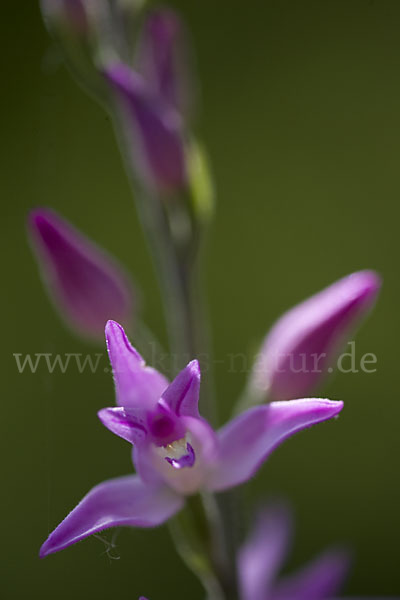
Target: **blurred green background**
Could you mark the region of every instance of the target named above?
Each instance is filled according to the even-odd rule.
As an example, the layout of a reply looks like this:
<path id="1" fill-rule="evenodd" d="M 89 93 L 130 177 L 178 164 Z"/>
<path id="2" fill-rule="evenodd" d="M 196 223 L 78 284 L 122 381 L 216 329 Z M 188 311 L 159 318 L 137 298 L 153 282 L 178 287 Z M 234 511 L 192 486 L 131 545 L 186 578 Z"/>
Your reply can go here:
<path id="1" fill-rule="evenodd" d="M 333 542 L 344 542 L 354 549 L 354 567 L 345 593 L 376 596 L 399 593 L 399 538 L 400 526 L 398 350 L 399 312 L 400 77 L 400 4 L 395 0 L 254 0 L 250 2 L 170 2 L 182 12 L 192 32 L 202 86 L 200 129 L 211 156 L 218 193 L 218 206 L 208 254 L 207 283 L 214 334 L 217 388 L 222 420 L 227 417 L 244 381 L 244 373 L 228 371 L 228 353 L 250 352 L 276 317 L 285 309 L 347 273 L 365 267 L 375 268 L 384 276 L 384 287 L 376 310 L 357 336 L 357 356 L 373 351 L 379 359 L 376 374 L 338 374 L 322 390 L 323 395 L 346 400 L 341 419 L 299 435 L 279 449 L 249 487 L 249 501 L 272 493 L 289 497 L 295 509 L 297 526 L 294 548 L 287 568 L 294 568 Z M 46 298 L 26 241 L 24 221 L 28 210 L 37 205 L 51 205 L 120 259 L 133 272 L 142 289 L 146 321 L 164 337 L 163 319 L 158 291 L 108 118 L 69 76 L 43 26 L 36 2 L 3 3 L 1 25 L 3 90 L 1 100 L 3 218 L 1 223 L 3 310 L 2 506 L 1 588 L 4 598 L 70 599 L 148 596 L 152 600 L 204 597 L 200 586 L 176 556 L 165 528 L 149 531 L 124 529 L 117 538 L 119 560 L 109 560 L 100 541 L 93 538 L 40 562 L 37 551 L 48 534 L 91 486 L 105 479 L 131 471 L 129 447 L 109 433 L 96 418 L 97 409 L 114 403 L 112 379 L 108 373 L 49 373 L 18 374 L 13 353 L 102 351 L 73 337 L 63 326 Z"/>

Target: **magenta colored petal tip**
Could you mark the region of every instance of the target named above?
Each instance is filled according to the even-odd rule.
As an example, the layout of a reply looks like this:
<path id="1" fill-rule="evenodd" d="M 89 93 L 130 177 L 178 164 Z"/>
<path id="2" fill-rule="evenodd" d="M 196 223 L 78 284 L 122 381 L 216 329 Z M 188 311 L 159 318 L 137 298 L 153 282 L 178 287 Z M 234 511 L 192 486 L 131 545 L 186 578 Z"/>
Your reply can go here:
<path id="1" fill-rule="evenodd" d="M 200 381 L 201 377 L 199 361 L 193 360 L 178 374 L 166 390 L 164 391 L 162 396 L 168 407 L 178 416 L 188 416 L 199 417 L 199 412 L 198 408 L 200 389 Z"/>
<path id="2" fill-rule="evenodd" d="M 139 353 L 130 343 L 122 325 L 116 321 L 109 319 L 105 326 L 105 334 L 107 347 L 110 353 L 111 351 L 112 353 L 113 345 L 114 344 L 118 343 L 117 340 L 124 346 L 127 351 L 133 355 L 136 360 L 144 364 L 144 361 Z"/>
<path id="3" fill-rule="evenodd" d="M 145 362 L 138 352 L 130 343 L 122 326 L 116 322 L 111 320 L 106 323 L 105 331 L 107 348 L 113 372 L 116 390 L 117 404 L 122 407 L 153 408 L 168 385 L 168 380 L 160 373 L 156 369 L 146 366 Z"/>
<path id="4" fill-rule="evenodd" d="M 105 481 L 94 487 L 54 530 L 39 550 L 41 558 L 64 549 L 92 535 L 108 528 L 121 526 L 138 527 L 154 527 L 161 524 L 182 508 L 184 501 L 181 497 L 164 485 L 151 486 L 147 485 L 136 475 L 130 475 Z"/>

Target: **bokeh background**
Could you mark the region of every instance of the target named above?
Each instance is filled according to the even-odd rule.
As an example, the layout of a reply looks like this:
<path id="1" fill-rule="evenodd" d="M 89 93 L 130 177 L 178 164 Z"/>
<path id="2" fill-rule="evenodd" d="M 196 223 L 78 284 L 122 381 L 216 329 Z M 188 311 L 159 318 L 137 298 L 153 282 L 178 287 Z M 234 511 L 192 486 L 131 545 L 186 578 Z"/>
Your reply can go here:
<path id="1" fill-rule="evenodd" d="M 228 371 L 229 353 L 250 353 L 274 319 L 285 309 L 347 273 L 365 267 L 378 269 L 385 281 L 377 308 L 357 336 L 356 356 L 373 351 L 379 359 L 375 374 L 337 374 L 320 393 L 346 402 L 341 419 L 299 435 L 280 448 L 249 487 L 249 502 L 259 495 L 279 494 L 290 498 L 296 512 L 297 531 L 288 568 L 294 568 L 331 543 L 344 542 L 354 549 L 354 567 L 345 593 L 376 596 L 399 593 L 400 484 L 399 479 L 399 299 L 400 97 L 400 4 L 395 0 L 253 0 L 249 3 L 208 0 L 187 3 L 182 0 L 170 3 L 182 12 L 193 34 L 202 89 L 200 130 L 211 156 L 218 193 L 216 220 L 210 235 L 206 283 L 214 332 L 215 372 L 222 421 L 227 417 L 244 382 L 245 373 Z M 145 319 L 161 337 L 165 336 L 159 293 L 108 118 L 69 76 L 41 22 L 36 1 L 2 5 L 1 181 L 3 209 L 1 225 L 3 378 L 2 395 L 1 591 L 6 599 L 137 598 L 141 592 L 152 599 L 204 597 L 200 586 L 176 555 L 165 528 L 149 531 L 123 530 L 117 538 L 116 560 L 109 559 L 101 542 L 93 538 L 40 562 L 37 555 L 44 538 L 94 483 L 131 471 L 130 449 L 99 424 L 95 411 L 114 402 L 111 374 L 85 372 L 18 374 L 13 353 L 58 352 L 100 352 L 104 350 L 79 341 L 63 327 L 44 293 L 26 239 L 24 221 L 28 210 L 39 204 L 54 207 L 121 260 L 132 272 L 143 290 Z"/>

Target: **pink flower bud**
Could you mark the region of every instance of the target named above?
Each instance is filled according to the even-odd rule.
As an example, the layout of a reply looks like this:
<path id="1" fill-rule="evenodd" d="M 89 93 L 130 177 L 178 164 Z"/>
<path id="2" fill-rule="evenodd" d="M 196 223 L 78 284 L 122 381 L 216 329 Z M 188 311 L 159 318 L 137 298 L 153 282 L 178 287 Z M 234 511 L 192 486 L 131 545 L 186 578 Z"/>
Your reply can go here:
<path id="1" fill-rule="evenodd" d="M 324 376 L 333 370 L 331 364 L 342 344 L 346 342 L 353 328 L 372 307 L 380 289 L 380 277 L 372 271 L 359 271 L 342 279 L 298 305 L 283 315 L 276 323 L 265 339 L 251 376 L 250 385 L 256 396 L 266 396 L 274 400 L 295 398 L 311 394 Z"/>
<path id="2" fill-rule="evenodd" d="M 133 301 L 131 288 L 125 275 L 119 266 L 100 249 L 54 212 L 47 209 L 36 209 L 29 216 L 28 226 L 32 241 L 32 246 L 46 285 L 58 311 L 78 334 L 94 338 L 103 339 L 104 327 L 109 318 L 118 318 L 128 325 L 130 321 Z"/>

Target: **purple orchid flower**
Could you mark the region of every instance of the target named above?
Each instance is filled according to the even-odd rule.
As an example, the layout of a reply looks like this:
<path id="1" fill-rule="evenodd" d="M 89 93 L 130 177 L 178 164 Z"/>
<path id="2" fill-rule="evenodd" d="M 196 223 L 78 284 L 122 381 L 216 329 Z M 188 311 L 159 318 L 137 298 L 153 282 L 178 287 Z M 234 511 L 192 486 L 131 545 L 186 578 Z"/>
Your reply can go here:
<path id="1" fill-rule="evenodd" d="M 312 393 L 325 374 L 333 370 L 330 366 L 340 347 L 348 337 L 351 331 L 372 307 L 379 291 L 381 282 L 378 275 L 371 271 L 360 271 L 343 278 L 290 310 L 279 319 L 266 337 L 250 378 L 250 386 L 255 396 L 278 400 L 283 400 Z"/>
<path id="2" fill-rule="evenodd" d="M 332 600 L 340 590 L 346 578 L 349 565 L 349 558 L 347 553 L 339 550 L 328 550 L 320 556 L 294 574 L 278 579 L 277 576 L 287 553 L 291 535 L 291 519 L 287 510 L 281 506 L 265 509 L 260 514 L 248 539 L 239 551 L 237 560 L 240 594 L 241 600 Z"/>
<path id="3" fill-rule="evenodd" d="M 136 63 L 138 70 L 157 95 L 164 99 L 166 103 L 173 107 L 182 115 L 188 116 L 191 102 L 190 93 L 191 85 L 188 66 L 185 61 L 188 57 L 186 38 L 187 36 L 185 28 L 179 17 L 172 11 L 168 9 L 156 10 L 149 14 L 144 24 L 141 37 L 139 41 Z"/>
<path id="4" fill-rule="evenodd" d="M 297 573 L 277 581 L 277 576 L 287 552 L 291 535 L 291 520 L 287 510 L 280 506 L 262 510 L 257 519 L 254 528 L 246 542 L 240 550 L 238 556 L 238 571 L 241 600 L 327 600 L 333 597 L 343 584 L 348 568 L 348 557 L 345 553 L 338 551 L 328 551 Z"/>
<path id="5" fill-rule="evenodd" d="M 108 66 L 104 72 L 105 77 L 115 98 L 120 120 L 123 125 L 129 152 L 138 176 L 146 186 L 161 192 L 170 192 L 185 187 L 187 180 L 187 171 L 185 157 L 185 148 L 182 118 L 175 108 L 159 94 L 155 92 L 151 84 L 125 64 L 117 62 Z"/>
<path id="6" fill-rule="evenodd" d="M 253 408 L 238 416 L 216 433 L 199 414 L 198 407 L 200 383 L 199 363 L 195 360 L 189 363 L 170 384 L 162 374 L 145 364 L 142 358 L 130 344 L 121 325 L 110 320 L 106 327 L 106 340 L 115 380 L 117 407 L 101 409 L 98 417 L 107 428 L 133 445 L 133 460 L 138 474 L 105 481 L 92 489 L 75 508 L 50 535 L 39 552 L 42 557 L 67 547 L 92 534 L 107 528 L 122 525 L 144 527 L 159 525 L 171 517 L 184 506 L 185 497 L 201 490 L 219 491 L 229 489 L 250 479 L 275 448 L 290 436 L 307 427 L 334 417 L 341 411 L 343 403 L 320 399 L 303 399 L 274 403 Z"/>
<path id="7" fill-rule="evenodd" d="M 34 251 L 45 282 L 56 307 L 78 334 L 98 339 L 103 336 L 105 323 L 113 315 L 127 325 L 130 323 L 133 304 L 132 290 L 127 278 L 119 266 L 100 249 L 53 211 L 46 209 L 36 209 L 29 216 L 28 226 Z"/>

